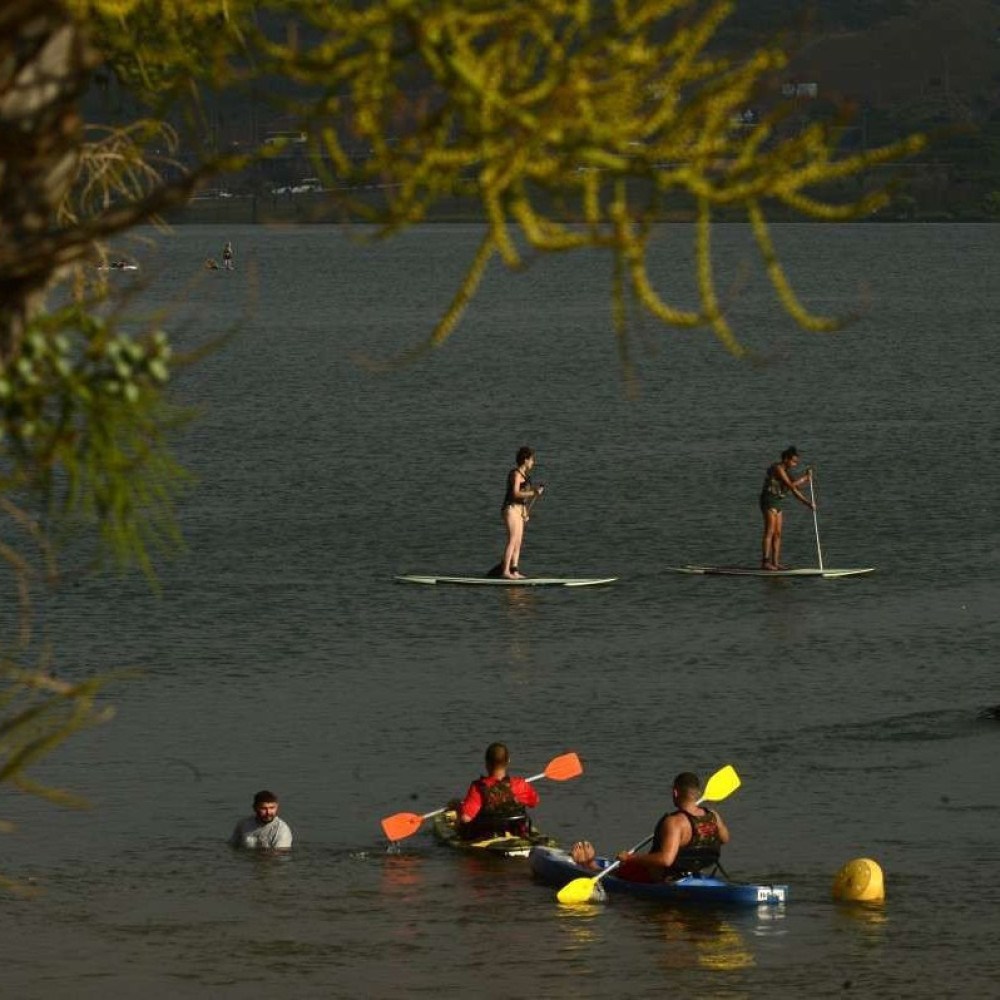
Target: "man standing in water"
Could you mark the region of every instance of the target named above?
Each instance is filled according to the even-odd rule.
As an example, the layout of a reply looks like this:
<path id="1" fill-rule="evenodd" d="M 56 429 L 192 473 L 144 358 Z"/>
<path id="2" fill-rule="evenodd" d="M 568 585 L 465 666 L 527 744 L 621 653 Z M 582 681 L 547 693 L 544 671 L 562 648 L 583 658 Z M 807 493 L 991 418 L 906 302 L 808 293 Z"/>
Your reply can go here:
<path id="1" fill-rule="evenodd" d="M 486 775 L 472 782 L 464 799 L 457 809 L 456 829 L 463 838 L 476 839 L 510 832 L 517 836 L 525 836 L 530 830 L 530 821 L 524 811 L 539 804 L 539 795 L 533 786 L 524 777 L 508 776 L 509 750 L 503 743 L 491 743 L 485 752 Z"/>
<path id="2" fill-rule="evenodd" d="M 252 850 L 287 851 L 292 847 L 292 833 L 288 825 L 277 815 L 279 806 L 277 796 L 266 790 L 261 790 L 254 795 L 253 803 L 254 815 L 248 817 L 237 824 L 230 839 L 230 846 Z"/>
<path id="3" fill-rule="evenodd" d="M 796 479 L 791 474 L 799 462 L 798 450 L 791 445 L 782 452 L 780 461 L 768 466 L 759 501 L 763 519 L 762 556 L 761 568 L 765 570 L 779 570 L 787 568 L 780 563 L 783 512 L 782 503 L 789 493 L 811 510 L 815 509 L 813 503 L 797 488 L 812 478 L 811 469 L 807 469 L 804 475 Z"/>

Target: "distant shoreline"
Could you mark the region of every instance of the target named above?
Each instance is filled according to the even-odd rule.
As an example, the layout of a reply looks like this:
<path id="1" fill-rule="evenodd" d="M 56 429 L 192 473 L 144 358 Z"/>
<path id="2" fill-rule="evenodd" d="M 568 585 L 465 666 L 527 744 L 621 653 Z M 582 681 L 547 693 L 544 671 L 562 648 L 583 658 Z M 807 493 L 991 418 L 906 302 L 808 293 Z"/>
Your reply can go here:
<path id="1" fill-rule="evenodd" d="M 347 219 L 338 201 L 320 192 L 306 194 L 257 197 L 236 195 L 225 198 L 196 198 L 184 207 L 168 213 L 166 219 L 172 225 L 199 224 L 235 225 L 240 224 L 302 224 L 365 223 L 360 218 Z M 916 212 L 908 217 L 886 212 L 853 221 L 863 224 L 997 223 L 1000 219 L 982 213 Z M 479 223 L 487 221 L 480 207 L 465 199 L 443 199 L 425 218 L 419 219 L 420 223 Z M 691 223 L 695 221 L 695 212 L 680 207 L 673 210 L 665 210 L 658 222 Z M 818 221 L 776 208 L 768 214 L 772 223 L 808 223 Z M 715 222 L 746 222 L 745 216 L 735 211 L 731 213 L 719 212 Z"/>

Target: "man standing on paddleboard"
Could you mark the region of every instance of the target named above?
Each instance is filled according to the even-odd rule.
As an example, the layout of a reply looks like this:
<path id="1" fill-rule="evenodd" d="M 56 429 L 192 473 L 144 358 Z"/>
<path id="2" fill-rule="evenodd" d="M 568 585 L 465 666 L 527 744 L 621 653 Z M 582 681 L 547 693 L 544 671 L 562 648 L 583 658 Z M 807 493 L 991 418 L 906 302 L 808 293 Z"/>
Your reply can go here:
<path id="1" fill-rule="evenodd" d="M 277 816 L 279 805 L 277 796 L 266 790 L 261 790 L 254 795 L 253 803 L 254 815 L 248 817 L 237 824 L 230 839 L 230 846 L 252 850 L 262 850 L 285 851 L 292 847 L 292 833 L 288 825 Z"/>
<path id="2" fill-rule="evenodd" d="M 537 807 L 540 798 L 532 784 L 522 777 L 508 775 L 509 751 L 503 743 L 491 743 L 485 752 L 486 775 L 472 782 L 463 801 L 457 806 L 456 829 L 464 839 L 479 839 L 509 832 L 517 836 L 526 836 L 530 831 L 530 822 L 525 809 Z"/>
<path id="3" fill-rule="evenodd" d="M 780 460 L 767 468 L 759 502 L 763 518 L 762 557 L 761 566 L 763 570 L 782 570 L 787 568 L 780 563 L 783 512 L 782 503 L 789 493 L 813 511 L 815 505 L 797 488 L 802 484 L 811 481 L 812 469 L 807 469 L 804 475 L 796 479 L 791 474 L 799 462 L 798 451 L 794 446 L 790 446 L 782 452 Z"/>

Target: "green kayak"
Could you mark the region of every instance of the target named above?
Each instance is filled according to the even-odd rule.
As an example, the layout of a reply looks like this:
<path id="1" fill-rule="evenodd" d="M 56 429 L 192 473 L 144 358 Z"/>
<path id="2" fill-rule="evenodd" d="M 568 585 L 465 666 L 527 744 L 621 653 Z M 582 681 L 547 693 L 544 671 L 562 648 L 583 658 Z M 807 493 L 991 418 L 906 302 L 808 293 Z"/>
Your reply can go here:
<path id="1" fill-rule="evenodd" d="M 451 814 L 441 813 L 434 817 L 433 824 L 434 835 L 440 843 L 453 849 L 502 857 L 527 857 L 534 846 L 556 847 L 556 840 L 541 833 L 532 826 L 527 836 L 519 836 L 509 833 L 500 834 L 476 840 L 470 840 L 460 837 L 456 830 Z"/>

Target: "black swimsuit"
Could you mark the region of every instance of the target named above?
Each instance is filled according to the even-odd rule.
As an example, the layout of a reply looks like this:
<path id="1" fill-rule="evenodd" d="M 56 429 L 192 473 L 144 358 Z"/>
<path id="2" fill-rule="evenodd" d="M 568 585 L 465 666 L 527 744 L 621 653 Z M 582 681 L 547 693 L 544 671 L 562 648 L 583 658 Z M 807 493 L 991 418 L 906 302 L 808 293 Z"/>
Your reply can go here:
<path id="1" fill-rule="evenodd" d="M 509 472 L 504 500 L 501 509 L 503 511 L 512 506 L 524 506 L 527 502 L 526 500 L 516 499 L 514 491 L 514 479 L 515 475 L 519 470 L 515 468 Z M 531 489 L 531 483 L 526 474 L 523 480 L 522 489 L 527 488 Z"/>

